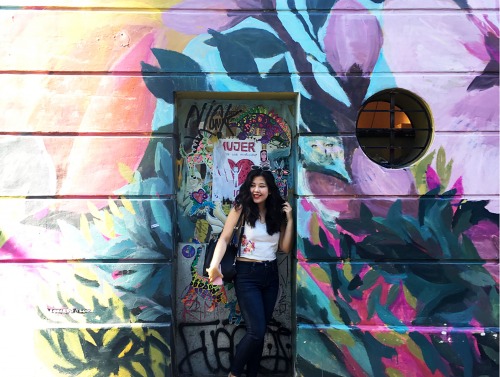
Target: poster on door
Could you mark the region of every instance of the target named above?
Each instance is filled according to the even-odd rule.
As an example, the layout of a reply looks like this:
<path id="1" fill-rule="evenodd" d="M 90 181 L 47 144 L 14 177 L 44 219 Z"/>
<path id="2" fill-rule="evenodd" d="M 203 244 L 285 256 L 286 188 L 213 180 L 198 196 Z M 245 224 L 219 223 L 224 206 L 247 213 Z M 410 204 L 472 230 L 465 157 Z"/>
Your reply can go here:
<path id="1" fill-rule="evenodd" d="M 221 139 L 214 145 L 213 158 L 213 172 L 212 195 L 212 201 L 234 200 L 239 191 L 239 188 L 246 178 L 253 166 L 261 166 L 262 146 L 260 142 L 250 139 L 245 140 L 231 139 Z"/>

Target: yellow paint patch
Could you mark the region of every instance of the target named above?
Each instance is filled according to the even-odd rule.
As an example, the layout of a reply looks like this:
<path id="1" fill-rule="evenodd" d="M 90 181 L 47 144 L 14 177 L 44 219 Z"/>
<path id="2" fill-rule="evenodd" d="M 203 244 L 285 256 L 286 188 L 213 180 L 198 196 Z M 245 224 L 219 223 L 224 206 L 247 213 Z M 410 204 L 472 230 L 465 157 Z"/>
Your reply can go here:
<path id="1" fill-rule="evenodd" d="M 130 183 L 134 183 L 135 182 L 135 178 L 134 171 L 127 165 L 123 163 L 118 163 L 118 168 L 120 175 L 124 178 L 126 182 Z"/>
<path id="2" fill-rule="evenodd" d="M 141 327 L 133 327 L 132 330 L 133 333 L 139 338 L 144 341 L 146 338 L 144 331 L 145 330 Z"/>
<path id="3" fill-rule="evenodd" d="M 56 331 L 52 331 L 48 330 L 48 335 L 50 338 L 50 342 L 44 337 L 38 334 L 35 339 L 35 348 L 38 354 L 39 358 L 48 364 L 59 365 L 64 368 L 71 368 L 72 364 L 62 357 L 60 357 L 60 354 L 53 352 L 52 345 L 54 345 L 58 348 L 60 348 Z"/>
<path id="4" fill-rule="evenodd" d="M 161 375 L 163 372 L 161 366 L 161 362 L 165 360 L 165 356 L 163 352 L 157 348 L 151 345 L 150 350 L 150 354 L 151 360 L 155 360 L 155 364 L 152 366 L 154 371 L 155 371 L 155 375 Z"/>
<path id="5" fill-rule="evenodd" d="M 137 214 L 136 213 L 131 202 L 131 201 L 124 197 L 123 198 L 122 196 L 121 201 L 126 210 L 133 215 Z"/>
<path id="6" fill-rule="evenodd" d="M 154 337 L 154 338 L 158 340 L 162 343 L 168 348 L 170 349 L 170 346 L 160 334 L 158 331 L 154 330 L 150 330 L 150 335 Z"/>
<path id="7" fill-rule="evenodd" d="M 344 262 L 343 264 L 343 268 L 342 268 L 345 278 L 350 281 L 353 279 L 352 268 L 352 267 L 351 263 L 347 262 Z"/>
<path id="8" fill-rule="evenodd" d="M 6 233 L 1 230 L 0 231 L 0 247 L 2 247 L 7 240 L 8 238 L 6 234 Z"/>
<path id="9" fill-rule="evenodd" d="M 325 272 L 325 270 L 321 268 L 316 266 L 312 266 L 311 268 L 311 272 L 314 277 L 315 278 L 321 282 L 330 284 L 331 282 L 329 275 Z"/>
<path id="10" fill-rule="evenodd" d="M 148 377 L 147 372 L 144 367 L 143 367 L 141 363 L 137 362 L 132 362 L 131 364 L 135 372 L 143 376 Z"/>
<path id="11" fill-rule="evenodd" d="M 350 335 L 348 331 L 344 331 L 337 329 L 329 329 L 325 331 L 327 334 L 333 342 L 339 345 L 344 345 L 350 347 L 354 347 L 355 345 L 355 340 Z"/>
<path id="12" fill-rule="evenodd" d="M 130 371 L 122 366 L 120 366 L 118 373 L 118 377 L 131 377 L 132 375 Z"/>
<path id="13" fill-rule="evenodd" d="M 202 242 L 207 239 L 209 228 L 209 224 L 207 220 L 203 219 L 199 219 L 196 223 L 195 228 L 195 238 L 201 241 Z"/>
<path id="14" fill-rule="evenodd" d="M 108 202 L 109 208 L 112 214 L 116 217 L 121 218 L 119 219 L 123 218 L 123 214 L 122 213 L 116 204 L 114 200 L 109 199 Z"/>
<path id="15" fill-rule="evenodd" d="M 88 330 L 84 329 L 82 329 L 80 330 L 82 334 L 85 341 L 89 343 L 95 345 L 93 346 L 97 346 L 97 345 L 93 337 L 89 334 Z"/>
<path id="16" fill-rule="evenodd" d="M 116 233 L 114 227 L 114 219 L 112 215 L 108 211 L 104 211 L 104 223 L 107 231 L 110 238 L 112 238 L 116 237 Z"/>
<path id="17" fill-rule="evenodd" d="M 89 223 L 85 215 L 82 214 L 80 217 L 80 230 L 82 233 L 84 237 L 88 242 L 91 246 L 93 243 L 93 239 L 91 235 Z"/>
<path id="18" fill-rule="evenodd" d="M 97 219 L 94 220 L 94 223 L 97 228 L 101 234 L 110 239 L 115 238 L 116 234 L 114 228 L 114 222 L 113 218 L 109 212 L 107 211 L 103 211 L 102 214 L 102 218 L 101 220 Z"/>
<path id="19" fill-rule="evenodd" d="M 105 346 L 107 346 L 116 336 L 118 332 L 118 329 L 114 328 L 113 329 L 109 329 L 104 335 L 102 339 L 104 347 Z"/>
<path id="20" fill-rule="evenodd" d="M 392 368 L 387 368 L 385 371 L 388 377 L 404 377 L 406 376 L 399 371 L 399 370 Z"/>
<path id="21" fill-rule="evenodd" d="M 80 360 L 84 360 L 85 358 L 83 350 L 81 345 L 80 338 L 77 333 L 69 330 L 68 331 L 64 331 L 64 335 L 63 336 L 65 345 L 70 352 L 78 359 Z"/>
<path id="22" fill-rule="evenodd" d="M 388 346 L 395 347 L 403 345 L 408 341 L 408 337 L 406 336 L 401 335 L 394 332 L 381 332 L 383 333 L 378 333 L 374 334 L 374 336 L 377 340 L 383 344 Z"/>
<path id="23" fill-rule="evenodd" d="M 405 298 L 407 302 L 411 307 L 415 309 L 417 305 L 417 300 L 409 291 L 406 286 L 403 285 L 403 289 Z"/>
<path id="24" fill-rule="evenodd" d="M 134 342 L 130 341 L 129 342 L 126 346 L 118 356 L 119 358 L 123 358 L 128 352 L 132 347 Z"/>
<path id="25" fill-rule="evenodd" d="M 333 317 L 340 321 L 341 318 L 339 308 L 335 305 L 333 301 L 330 304 L 330 311 Z"/>
<path id="26" fill-rule="evenodd" d="M 89 211 L 92 215 L 94 218 L 101 219 L 102 217 L 102 216 L 98 208 L 92 202 L 88 201 L 87 204 L 87 208 L 88 206 Z"/>
<path id="27" fill-rule="evenodd" d="M 309 224 L 310 238 L 311 243 L 314 245 L 318 245 L 320 244 L 319 231 L 319 224 L 318 220 L 317 215 L 316 213 L 313 213 Z"/>

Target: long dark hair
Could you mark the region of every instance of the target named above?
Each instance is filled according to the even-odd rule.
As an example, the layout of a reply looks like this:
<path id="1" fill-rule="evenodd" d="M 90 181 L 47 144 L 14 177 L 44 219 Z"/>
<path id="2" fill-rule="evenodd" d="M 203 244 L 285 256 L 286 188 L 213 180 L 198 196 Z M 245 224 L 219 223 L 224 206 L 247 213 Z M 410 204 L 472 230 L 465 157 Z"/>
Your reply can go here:
<path id="1" fill-rule="evenodd" d="M 265 203 L 266 209 L 266 216 L 265 221 L 268 234 L 271 235 L 280 231 L 281 225 L 285 218 L 282 207 L 285 201 L 281 196 L 273 175 L 270 171 L 259 169 L 250 171 L 240 188 L 239 193 L 236 197 L 234 203 L 235 208 L 242 208 L 246 220 L 253 228 L 259 217 L 259 210 L 257 204 L 254 203 L 250 192 L 250 188 L 254 178 L 259 176 L 263 177 L 267 185 L 269 193 Z"/>

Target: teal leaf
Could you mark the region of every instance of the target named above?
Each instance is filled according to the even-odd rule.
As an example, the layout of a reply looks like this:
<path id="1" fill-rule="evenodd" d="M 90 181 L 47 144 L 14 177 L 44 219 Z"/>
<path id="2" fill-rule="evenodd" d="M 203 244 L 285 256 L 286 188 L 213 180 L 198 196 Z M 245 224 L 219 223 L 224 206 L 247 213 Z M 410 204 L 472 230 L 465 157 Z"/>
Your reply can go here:
<path id="1" fill-rule="evenodd" d="M 216 46 L 219 52 L 221 61 L 229 77 L 233 78 L 246 83 L 257 87 L 261 79 L 260 75 L 246 75 L 246 73 L 258 73 L 259 71 L 253 55 L 250 49 L 246 46 L 241 44 L 237 41 L 234 41 L 231 37 L 211 29 L 207 30 L 212 36 L 211 43 Z"/>
<path id="2" fill-rule="evenodd" d="M 224 45 L 229 44 L 246 47 L 254 59 L 257 58 L 270 58 L 284 53 L 288 51 L 286 44 L 272 33 L 266 30 L 254 28 L 244 28 L 228 32 L 223 34 L 225 39 Z M 214 32 L 212 32 L 213 37 L 205 41 L 206 44 L 215 47 L 220 47 L 220 39 L 214 36 Z"/>
<path id="3" fill-rule="evenodd" d="M 382 286 L 380 285 L 379 285 L 372 291 L 368 299 L 368 309 L 367 313 L 368 319 L 371 319 L 375 312 L 376 306 L 380 304 L 379 300 L 381 295 L 382 290 Z"/>
<path id="4" fill-rule="evenodd" d="M 492 276 L 481 266 L 477 265 L 471 265 L 468 269 L 459 272 L 459 276 L 465 281 L 469 283 L 474 286 L 481 287 L 487 287 L 489 286 L 494 287 L 496 283 Z"/>
<path id="5" fill-rule="evenodd" d="M 393 284 L 389 290 L 389 291 L 387 299 L 386 306 L 389 306 L 393 304 L 394 302 L 398 297 L 400 290 L 400 288 L 398 284 Z"/>
<path id="6" fill-rule="evenodd" d="M 445 376 L 451 375 L 451 372 L 443 359 L 436 349 L 429 341 L 425 335 L 416 331 L 409 333 L 409 336 L 418 347 L 422 353 L 424 361 L 427 366 L 432 373 L 435 373 L 438 369 Z"/>
<path id="7" fill-rule="evenodd" d="M 403 322 L 396 317 L 386 306 L 377 303 L 376 307 L 376 311 L 378 316 L 387 326 L 392 327 L 393 330 L 399 333 L 404 333 L 407 331 L 407 327 L 403 323 Z"/>
<path id="8" fill-rule="evenodd" d="M 191 58 L 181 53 L 175 51 L 155 48 L 151 49 L 160 66 L 160 71 L 166 73 L 202 73 L 202 70 L 199 64 Z"/>
<path id="9" fill-rule="evenodd" d="M 160 68 L 156 67 L 141 61 L 141 68 L 144 81 L 147 87 L 153 95 L 166 101 L 167 103 L 172 104 L 174 100 L 174 93 L 177 91 L 204 91 L 208 89 L 205 72 L 203 73 L 199 64 L 189 57 L 175 51 L 153 48 L 152 51 L 160 64 Z M 190 74 L 189 80 L 185 76 L 186 72 Z"/>
<path id="10" fill-rule="evenodd" d="M 465 259 L 472 260 L 480 260 L 482 259 L 478 253 L 478 252 L 472 241 L 464 234 L 462 234 L 462 246 L 460 252 L 461 257 Z"/>
<path id="11" fill-rule="evenodd" d="M 174 170 L 173 166 L 173 162 L 171 154 L 161 143 L 158 143 L 156 148 L 154 165 L 157 176 L 165 182 L 167 193 L 171 193 L 175 190 L 173 189 L 174 185 L 173 178 L 174 174 L 172 174 Z"/>

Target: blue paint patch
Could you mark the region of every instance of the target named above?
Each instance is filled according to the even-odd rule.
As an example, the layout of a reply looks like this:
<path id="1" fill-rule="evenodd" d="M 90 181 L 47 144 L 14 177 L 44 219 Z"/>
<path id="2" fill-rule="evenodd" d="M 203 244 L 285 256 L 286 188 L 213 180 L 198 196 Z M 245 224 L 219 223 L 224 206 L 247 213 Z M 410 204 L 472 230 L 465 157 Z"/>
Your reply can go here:
<path id="1" fill-rule="evenodd" d="M 174 132 L 173 126 L 174 118 L 174 105 L 168 103 L 164 100 L 160 98 L 157 98 L 156 108 L 154 114 L 152 122 L 152 131 L 157 131 L 163 127 L 167 128 L 161 131 L 169 132 Z"/>

